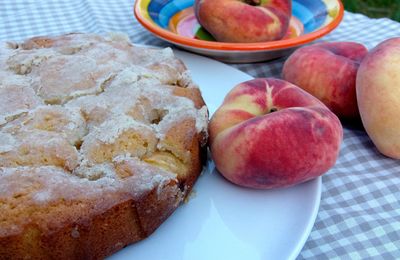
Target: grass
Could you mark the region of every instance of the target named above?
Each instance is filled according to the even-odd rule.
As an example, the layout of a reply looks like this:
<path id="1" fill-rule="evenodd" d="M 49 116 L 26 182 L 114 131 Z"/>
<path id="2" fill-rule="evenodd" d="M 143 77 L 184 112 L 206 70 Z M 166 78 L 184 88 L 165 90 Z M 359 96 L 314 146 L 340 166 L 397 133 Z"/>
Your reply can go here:
<path id="1" fill-rule="evenodd" d="M 387 17 L 400 22 L 400 0 L 342 0 L 346 10 L 353 12 L 360 13 L 364 14 L 370 17 L 375 18 Z"/>

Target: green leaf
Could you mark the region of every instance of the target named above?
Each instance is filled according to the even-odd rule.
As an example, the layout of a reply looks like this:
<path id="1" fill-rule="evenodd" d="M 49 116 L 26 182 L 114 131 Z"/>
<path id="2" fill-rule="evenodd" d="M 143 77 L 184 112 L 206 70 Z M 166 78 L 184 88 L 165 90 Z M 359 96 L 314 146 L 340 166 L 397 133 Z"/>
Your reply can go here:
<path id="1" fill-rule="evenodd" d="M 195 38 L 202 40 L 211 41 L 216 41 L 212 35 L 202 27 L 200 27 L 197 31 L 195 35 Z"/>

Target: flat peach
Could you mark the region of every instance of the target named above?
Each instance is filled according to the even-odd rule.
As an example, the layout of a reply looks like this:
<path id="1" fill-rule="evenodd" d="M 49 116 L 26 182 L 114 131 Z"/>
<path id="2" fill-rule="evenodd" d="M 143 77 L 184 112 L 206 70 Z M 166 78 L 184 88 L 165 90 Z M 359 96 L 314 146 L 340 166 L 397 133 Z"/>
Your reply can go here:
<path id="1" fill-rule="evenodd" d="M 254 79 L 237 85 L 226 97 L 222 105 L 212 117 L 209 125 L 210 141 L 212 157 L 219 172 L 228 180 L 238 185 L 254 188 L 265 189 L 291 186 L 311 179 L 326 173 L 335 163 L 338 155 L 343 132 L 339 119 L 322 103 L 316 98 L 299 88 L 287 82 L 276 79 L 270 78 L 266 79 Z"/>

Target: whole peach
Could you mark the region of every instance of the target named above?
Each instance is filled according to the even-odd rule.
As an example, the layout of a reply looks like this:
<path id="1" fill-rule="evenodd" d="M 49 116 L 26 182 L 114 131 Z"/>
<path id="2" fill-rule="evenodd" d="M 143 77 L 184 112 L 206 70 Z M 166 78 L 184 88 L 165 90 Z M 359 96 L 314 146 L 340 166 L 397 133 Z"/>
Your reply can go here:
<path id="1" fill-rule="evenodd" d="M 277 40 L 282 39 L 287 32 L 292 11 L 291 0 L 200 0 L 196 0 L 194 6 L 196 17 L 199 22 L 217 41 L 226 42 L 259 42 Z"/>
<path id="2" fill-rule="evenodd" d="M 340 118 L 347 120 L 359 119 L 359 113 L 357 104 L 355 84 L 357 72 L 360 63 L 368 51 L 364 45 L 353 42 L 324 42 L 300 48 L 293 53 L 286 61 L 284 65 L 282 75 L 283 79 L 288 81 L 300 87 L 318 98 Z"/>
<path id="3" fill-rule="evenodd" d="M 358 104 L 362 122 L 367 133 L 379 151 L 385 155 L 396 159 L 400 159 L 400 121 L 396 119 L 400 116 L 400 37 L 385 40 L 371 50 L 362 62 L 357 75 L 356 87 Z"/>
<path id="4" fill-rule="evenodd" d="M 217 169 L 225 178 L 238 185 L 254 188 L 265 189 L 291 186 L 311 179 L 321 175 L 330 169 L 335 163 L 338 155 L 343 133 L 343 129 L 339 120 L 326 106 L 313 96 L 292 84 L 278 79 L 268 78 L 266 79 L 256 79 L 244 82 L 238 85 L 229 92 L 220 108 L 212 116 L 209 126 L 211 154 Z"/>

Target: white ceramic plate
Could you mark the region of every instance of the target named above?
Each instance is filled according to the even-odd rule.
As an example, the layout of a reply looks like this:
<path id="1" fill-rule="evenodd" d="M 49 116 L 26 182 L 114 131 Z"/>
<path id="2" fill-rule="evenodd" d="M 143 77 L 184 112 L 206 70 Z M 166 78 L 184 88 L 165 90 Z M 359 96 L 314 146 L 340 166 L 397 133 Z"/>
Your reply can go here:
<path id="1" fill-rule="evenodd" d="M 211 162 L 207 170 L 199 179 L 194 188 L 193 194 L 188 202 L 177 209 L 172 216 L 155 231 L 149 238 L 128 247 L 111 256 L 109 260 L 125 259 L 178 260 L 182 259 L 195 260 L 218 260 L 223 259 L 236 260 L 249 259 L 253 260 L 270 259 L 295 259 L 304 245 L 314 224 L 319 206 L 321 191 L 321 178 L 290 188 L 265 191 L 241 188 L 228 182 L 217 173 Z M 176 51 L 177 56 L 181 58 L 192 72 L 193 79 L 198 83 L 211 113 L 220 105 L 227 92 L 236 84 L 252 78 L 249 75 L 216 61 L 191 54 Z"/>

